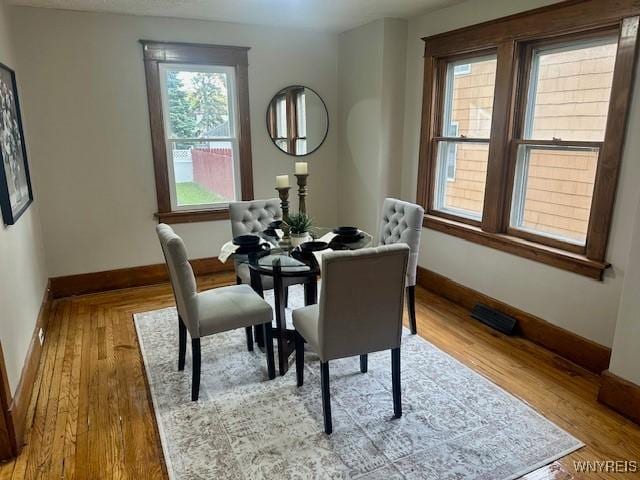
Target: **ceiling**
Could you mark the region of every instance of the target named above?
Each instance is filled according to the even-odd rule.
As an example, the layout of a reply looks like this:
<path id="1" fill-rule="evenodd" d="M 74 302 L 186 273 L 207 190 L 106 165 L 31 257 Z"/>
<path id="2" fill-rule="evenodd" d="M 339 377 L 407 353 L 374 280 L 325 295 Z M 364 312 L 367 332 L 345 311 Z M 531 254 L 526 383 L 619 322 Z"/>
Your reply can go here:
<path id="1" fill-rule="evenodd" d="M 405 18 L 449 5 L 459 3 L 464 0 L 8 0 L 10 4 L 16 5 L 87 11 L 107 12 L 140 15 L 188 18 L 291 27 L 339 32 L 385 17 Z"/>

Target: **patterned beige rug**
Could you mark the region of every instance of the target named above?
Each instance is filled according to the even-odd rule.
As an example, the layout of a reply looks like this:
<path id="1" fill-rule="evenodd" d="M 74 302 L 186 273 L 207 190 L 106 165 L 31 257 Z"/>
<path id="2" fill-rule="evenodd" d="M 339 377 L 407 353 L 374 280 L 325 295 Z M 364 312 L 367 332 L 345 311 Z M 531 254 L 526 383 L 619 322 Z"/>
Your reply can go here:
<path id="1" fill-rule="evenodd" d="M 248 353 L 243 329 L 202 339 L 202 377 L 199 403 L 190 401 L 191 366 L 188 352 L 185 372 L 177 372 L 177 316 L 173 308 L 137 314 L 135 320 L 169 473 L 173 479 L 385 479 L 474 479 L 497 480 L 518 478 L 581 447 L 582 443 L 537 413 L 528 406 L 419 337 L 404 334 L 402 348 L 403 418 L 392 420 L 391 372 L 389 351 L 370 355 L 368 373 L 360 374 L 358 358 L 340 360 L 331 363 L 331 383 L 334 433 L 327 437 L 323 432 L 318 360 L 312 352 L 305 355 L 305 385 L 298 389 L 295 385 L 295 367 L 282 377 L 267 381 L 264 355 L 258 350 Z M 293 288 L 289 298 L 293 308 L 302 304 L 302 293 Z"/>

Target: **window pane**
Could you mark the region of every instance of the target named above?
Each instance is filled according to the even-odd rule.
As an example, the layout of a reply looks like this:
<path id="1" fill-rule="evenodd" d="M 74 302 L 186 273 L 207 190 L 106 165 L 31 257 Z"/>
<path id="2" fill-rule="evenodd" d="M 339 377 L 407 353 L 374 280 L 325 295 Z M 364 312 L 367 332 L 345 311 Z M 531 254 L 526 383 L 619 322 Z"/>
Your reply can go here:
<path id="1" fill-rule="evenodd" d="M 442 135 L 451 137 L 462 135 L 475 138 L 489 138 L 490 133 L 497 61 L 495 56 L 450 63 L 447 68 Z"/>
<path id="2" fill-rule="evenodd" d="M 296 108 L 297 130 L 297 137 L 306 137 L 306 127 L 307 123 L 306 118 L 306 98 L 304 92 L 297 94 L 296 101 Z"/>
<path id="3" fill-rule="evenodd" d="M 299 155 L 306 155 L 307 153 L 307 140 L 305 139 L 297 139 L 296 142 L 296 154 Z"/>
<path id="4" fill-rule="evenodd" d="M 170 139 L 185 138 L 206 138 L 229 137 L 233 136 L 233 125 L 231 113 L 231 106 L 228 88 L 229 84 L 229 75 L 222 71 L 194 71 L 183 69 L 166 69 L 166 88 L 169 134 Z"/>
<path id="5" fill-rule="evenodd" d="M 287 106 L 285 97 L 282 96 L 276 100 L 276 136 L 279 138 L 287 138 L 288 134 L 287 123 Z"/>
<path id="6" fill-rule="evenodd" d="M 288 152 L 288 147 L 289 143 L 287 139 L 286 138 L 284 139 L 276 139 L 275 142 L 278 147 L 285 152 Z"/>
<path id="7" fill-rule="evenodd" d="M 532 61 L 525 132 L 525 138 L 550 140 L 554 138 L 565 140 L 594 141 L 603 141 L 607 117 L 617 46 L 617 38 L 609 38 L 585 43 L 575 43 L 558 48 L 540 50 L 535 52 Z"/>
<path id="8" fill-rule="evenodd" d="M 434 209 L 457 215 L 479 220 L 482 215 L 488 156 L 488 143 L 470 143 L 441 141 L 438 146 L 438 155 Z"/>
<path id="9" fill-rule="evenodd" d="M 599 149 L 536 146 L 528 145 L 521 145 L 518 152 L 518 159 L 512 206 L 511 221 L 512 226 L 581 245 L 585 245 Z"/>
<path id="10" fill-rule="evenodd" d="M 207 205 L 232 201 L 236 198 L 234 177 L 233 147 L 232 142 L 170 142 L 175 190 L 175 203 L 177 207 Z"/>

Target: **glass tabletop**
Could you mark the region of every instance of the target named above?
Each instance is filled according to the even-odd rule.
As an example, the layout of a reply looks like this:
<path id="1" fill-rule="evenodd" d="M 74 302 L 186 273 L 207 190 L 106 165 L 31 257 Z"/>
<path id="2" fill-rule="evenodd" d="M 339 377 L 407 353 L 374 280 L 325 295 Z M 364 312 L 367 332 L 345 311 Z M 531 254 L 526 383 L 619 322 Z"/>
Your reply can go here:
<path id="1" fill-rule="evenodd" d="M 319 258 L 326 249 L 316 253 L 304 252 L 298 247 L 282 244 L 279 238 L 262 232 L 257 235 L 263 239 L 262 250 L 250 253 L 234 253 L 234 260 L 236 264 L 246 264 L 264 273 L 271 273 L 274 266 L 279 265 L 282 274 L 313 274 L 319 272 Z M 356 250 L 369 246 L 372 241 L 372 236 L 366 232 L 360 231 L 358 237 L 345 239 L 341 237 L 334 237 L 329 243 L 329 250 Z M 314 227 L 309 232 L 313 240 L 319 240 L 326 235 L 334 232 L 332 227 Z"/>

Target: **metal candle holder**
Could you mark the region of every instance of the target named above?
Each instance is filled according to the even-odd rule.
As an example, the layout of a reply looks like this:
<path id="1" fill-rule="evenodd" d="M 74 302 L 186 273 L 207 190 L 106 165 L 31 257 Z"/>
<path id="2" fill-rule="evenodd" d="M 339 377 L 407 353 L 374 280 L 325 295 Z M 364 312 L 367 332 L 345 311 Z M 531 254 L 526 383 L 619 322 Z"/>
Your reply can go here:
<path id="1" fill-rule="evenodd" d="M 299 212 L 306 214 L 307 180 L 308 174 L 295 174 L 297 181 L 298 187 L 299 207 Z"/>

